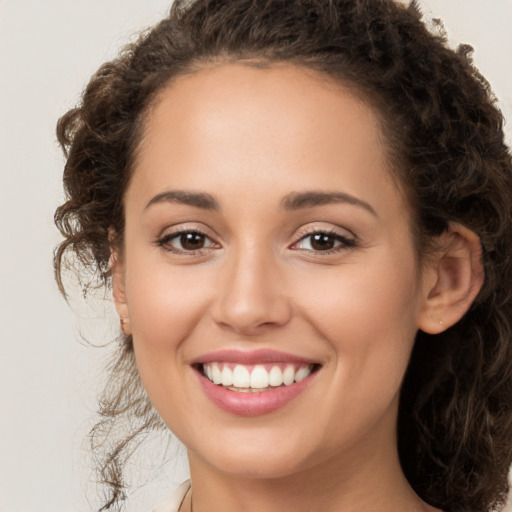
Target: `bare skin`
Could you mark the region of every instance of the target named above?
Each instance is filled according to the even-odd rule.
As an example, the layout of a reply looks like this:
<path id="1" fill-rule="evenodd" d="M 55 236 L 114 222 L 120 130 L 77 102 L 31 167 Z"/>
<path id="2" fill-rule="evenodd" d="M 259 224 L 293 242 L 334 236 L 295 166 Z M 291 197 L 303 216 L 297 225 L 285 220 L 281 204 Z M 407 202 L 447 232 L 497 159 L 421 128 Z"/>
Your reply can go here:
<path id="1" fill-rule="evenodd" d="M 181 509 L 196 512 L 309 512 L 316 509 L 325 512 L 422 512 L 435 510 L 414 494 L 400 467 L 396 444 L 396 422 L 400 387 L 418 328 L 433 334 L 449 327 L 463 316 L 481 285 L 478 239 L 470 232 L 455 224 L 439 241 L 439 251 L 428 262 L 420 261 L 414 247 L 409 204 L 390 173 L 384 138 L 373 110 L 353 95 L 307 71 L 286 65 L 259 69 L 234 64 L 208 68 L 180 78 L 161 92 L 148 117 L 133 176 L 125 197 L 126 229 L 124 255 L 114 254 L 114 296 L 118 313 L 129 320 L 139 371 L 150 398 L 163 420 L 188 448 L 193 488 Z M 248 353 L 267 348 L 316 362 L 304 391 L 278 409 L 267 413 L 245 416 L 222 409 L 205 394 L 197 362 L 204 354 L 227 349 Z"/>

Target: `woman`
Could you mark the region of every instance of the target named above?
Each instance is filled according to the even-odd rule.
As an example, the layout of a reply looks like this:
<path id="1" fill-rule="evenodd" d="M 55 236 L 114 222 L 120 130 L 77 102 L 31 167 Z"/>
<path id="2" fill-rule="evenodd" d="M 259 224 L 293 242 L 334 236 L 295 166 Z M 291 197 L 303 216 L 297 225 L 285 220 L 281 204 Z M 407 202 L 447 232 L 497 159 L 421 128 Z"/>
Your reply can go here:
<path id="1" fill-rule="evenodd" d="M 95 268 L 100 282 L 111 286 L 124 337 L 102 403 L 103 420 L 93 433 L 100 436 L 124 417 L 132 429 L 106 455 L 99 469 L 112 490 L 103 510 L 123 500 L 122 466 L 137 436 L 165 424 L 186 445 L 192 479 L 161 511 L 281 510 L 478 511 L 497 509 L 505 499 L 512 454 L 512 348 L 510 336 L 512 273 L 511 157 L 503 140 L 502 119 L 487 84 L 470 63 L 470 49 L 448 50 L 443 34 L 429 34 L 414 3 L 409 8 L 389 0 L 184 0 L 175 2 L 168 17 L 93 76 L 80 105 L 59 120 L 58 137 L 68 157 L 64 177 L 68 199 L 56 212 L 56 221 L 65 238 L 55 256 L 59 285 L 63 255 L 71 249 L 85 269 Z"/>

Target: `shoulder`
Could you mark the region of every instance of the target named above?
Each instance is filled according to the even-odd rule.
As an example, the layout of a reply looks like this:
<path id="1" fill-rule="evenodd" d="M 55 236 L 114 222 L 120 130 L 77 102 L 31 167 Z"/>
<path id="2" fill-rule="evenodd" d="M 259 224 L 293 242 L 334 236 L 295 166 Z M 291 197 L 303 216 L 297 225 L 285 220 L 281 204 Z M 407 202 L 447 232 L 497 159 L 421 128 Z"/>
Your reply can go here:
<path id="1" fill-rule="evenodd" d="M 181 504 L 185 496 L 190 488 L 190 481 L 188 480 L 181 484 L 167 500 L 163 502 L 157 507 L 152 512 L 178 512 Z"/>

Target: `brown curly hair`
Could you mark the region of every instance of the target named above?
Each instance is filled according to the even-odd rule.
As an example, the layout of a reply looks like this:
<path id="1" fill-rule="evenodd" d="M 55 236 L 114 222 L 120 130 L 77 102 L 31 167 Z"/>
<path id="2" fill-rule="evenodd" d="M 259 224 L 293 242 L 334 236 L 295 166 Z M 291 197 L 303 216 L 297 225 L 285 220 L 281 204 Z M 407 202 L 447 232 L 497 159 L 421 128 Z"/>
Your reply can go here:
<path id="1" fill-rule="evenodd" d="M 254 61 L 256 66 L 282 62 L 309 67 L 357 91 L 380 112 L 398 180 L 406 191 L 414 211 L 418 252 L 423 255 L 431 239 L 445 230 L 449 221 L 459 222 L 480 236 L 486 282 L 472 307 L 459 323 L 435 337 L 419 331 L 402 390 L 398 422 L 398 444 L 403 469 L 414 490 L 427 502 L 448 512 L 492 511 L 504 503 L 508 489 L 507 476 L 512 460 L 512 163 L 502 129 L 503 119 L 489 86 L 472 64 L 470 46 L 449 49 L 442 28 L 428 30 L 414 1 L 408 8 L 391 0 L 175 0 L 168 17 L 123 50 L 116 59 L 103 65 L 89 82 L 79 106 L 65 114 L 58 123 L 57 136 L 67 157 L 64 175 L 66 201 L 56 210 L 55 221 L 65 239 L 55 251 L 55 266 L 58 285 L 64 293 L 62 274 L 67 253 L 75 254 L 79 271 L 94 268 L 98 284 L 110 284 L 109 258 L 112 245 L 122 248 L 124 218 L 122 204 L 145 116 L 158 91 L 179 75 L 196 71 L 214 61 Z M 109 369 L 111 377 L 100 403 L 101 421 L 93 431 L 93 444 L 100 447 L 99 470 L 110 491 L 101 510 L 115 508 L 124 498 L 123 466 L 140 434 L 163 425 L 149 403 L 137 376 L 131 338 L 123 338 L 117 359 Z M 117 425 L 124 420 L 131 430 L 126 436 L 118 435 Z M 110 435 L 110 448 L 97 441 Z"/>

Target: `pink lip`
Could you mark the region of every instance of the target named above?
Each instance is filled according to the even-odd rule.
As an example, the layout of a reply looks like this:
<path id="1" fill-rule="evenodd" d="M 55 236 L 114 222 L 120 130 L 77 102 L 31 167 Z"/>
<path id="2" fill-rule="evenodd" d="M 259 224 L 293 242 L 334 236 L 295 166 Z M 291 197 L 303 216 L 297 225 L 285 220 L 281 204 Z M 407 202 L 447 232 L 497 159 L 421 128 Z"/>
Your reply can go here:
<path id="1" fill-rule="evenodd" d="M 305 379 L 297 383 L 287 386 L 281 386 L 268 391 L 254 393 L 233 391 L 213 383 L 199 372 L 196 372 L 202 387 L 209 399 L 218 407 L 230 413 L 242 416 L 255 416 L 269 413 L 281 408 L 304 391 L 315 374 L 312 374 Z"/>
<path id="2" fill-rule="evenodd" d="M 196 374 L 205 393 L 216 406 L 230 413 L 242 416 L 255 416 L 270 413 L 283 407 L 299 395 L 308 387 L 316 372 L 312 373 L 302 381 L 287 386 L 283 385 L 267 391 L 257 392 L 244 392 L 234 391 L 213 383 L 196 368 Z M 206 354 L 193 361 L 193 365 L 204 363 L 217 362 L 236 363 L 248 365 L 254 364 L 277 363 L 318 364 L 313 360 L 277 351 L 261 349 L 256 351 L 246 352 L 235 350 L 223 350 Z"/>
<path id="3" fill-rule="evenodd" d="M 249 351 L 231 350 L 223 350 L 207 353 L 193 360 L 191 364 L 197 364 L 215 362 L 237 363 L 246 365 L 262 363 L 280 363 L 315 364 L 319 362 L 283 352 L 267 349 L 263 349 L 247 352 Z"/>

